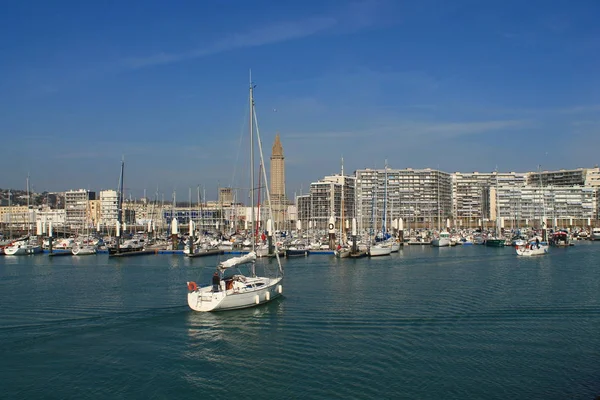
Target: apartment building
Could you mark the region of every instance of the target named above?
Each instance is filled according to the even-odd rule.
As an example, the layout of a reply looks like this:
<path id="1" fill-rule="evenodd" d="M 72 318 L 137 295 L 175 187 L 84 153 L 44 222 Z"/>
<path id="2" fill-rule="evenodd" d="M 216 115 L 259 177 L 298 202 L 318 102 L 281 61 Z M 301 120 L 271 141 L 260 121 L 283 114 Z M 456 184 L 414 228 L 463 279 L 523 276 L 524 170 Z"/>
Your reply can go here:
<path id="1" fill-rule="evenodd" d="M 431 169 L 395 169 L 385 168 L 383 169 L 365 169 L 356 171 L 356 206 L 359 229 L 372 229 L 379 230 L 383 228 L 389 230 L 394 219 L 403 218 L 405 228 L 416 227 L 425 227 L 436 228 L 445 226 L 447 218 L 452 218 L 453 211 L 452 200 L 452 175 L 442 171 Z"/>

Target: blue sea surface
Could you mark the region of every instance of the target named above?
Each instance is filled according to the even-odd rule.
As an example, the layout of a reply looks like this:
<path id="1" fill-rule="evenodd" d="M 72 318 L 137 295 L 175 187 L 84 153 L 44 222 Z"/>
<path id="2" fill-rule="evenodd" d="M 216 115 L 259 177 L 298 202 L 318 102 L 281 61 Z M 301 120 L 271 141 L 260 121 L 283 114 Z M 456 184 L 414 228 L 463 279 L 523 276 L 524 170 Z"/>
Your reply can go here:
<path id="1" fill-rule="evenodd" d="M 218 256 L 191 259 L 176 255 L 154 255 L 126 258 L 109 258 L 104 254 L 82 257 L 0 256 L 0 397 L 10 399 L 39 398 L 105 399 L 244 398 L 253 399 L 300 398 L 323 399 L 591 399 L 600 394 L 600 243 L 579 242 L 573 248 L 551 249 L 548 256 L 518 258 L 513 249 L 470 246 L 447 248 L 408 246 L 390 257 L 367 259 L 336 259 L 327 254 L 282 261 L 285 269 L 284 297 L 257 308 L 218 313 L 197 313 L 188 309 L 186 281 L 208 283 Z"/>

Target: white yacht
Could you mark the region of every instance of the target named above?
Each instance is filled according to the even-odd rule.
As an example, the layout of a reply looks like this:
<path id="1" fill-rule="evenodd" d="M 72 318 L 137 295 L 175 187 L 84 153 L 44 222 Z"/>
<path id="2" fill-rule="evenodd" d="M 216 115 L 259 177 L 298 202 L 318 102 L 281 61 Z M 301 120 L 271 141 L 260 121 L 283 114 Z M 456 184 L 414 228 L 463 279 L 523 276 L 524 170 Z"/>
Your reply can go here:
<path id="1" fill-rule="evenodd" d="M 446 247 L 450 246 L 450 233 L 446 231 L 441 231 L 443 232 L 440 232 L 438 237 L 433 239 L 431 242 L 432 246 L 437 247 Z"/>

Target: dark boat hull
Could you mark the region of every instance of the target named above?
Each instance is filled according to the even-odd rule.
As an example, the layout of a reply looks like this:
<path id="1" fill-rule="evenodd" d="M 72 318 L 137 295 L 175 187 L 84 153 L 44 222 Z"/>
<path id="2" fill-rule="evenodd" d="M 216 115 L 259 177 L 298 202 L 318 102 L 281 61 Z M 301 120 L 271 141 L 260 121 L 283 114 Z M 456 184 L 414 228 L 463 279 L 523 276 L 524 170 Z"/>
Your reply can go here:
<path id="1" fill-rule="evenodd" d="M 310 251 L 307 249 L 288 249 L 285 251 L 285 255 L 287 258 L 292 257 L 305 257 L 309 255 Z"/>
<path id="2" fill-rule="evenodd" d="M 504 240 L 496 239 L 492 239 L 490 240 L 486 240 L 485 245 L 489 247 L 503 247 L 505 246 L 505 242 Z"/>
<path id="3" fill-rule="evenodd" d="M 125 253 L 141 251 L 143 250 L 143 247 L 125 247 L 119 248 L 119 249 L 118 253 L 116 247 L 107 247 L 109 254 L 109 255 L 121 253 Z"/>

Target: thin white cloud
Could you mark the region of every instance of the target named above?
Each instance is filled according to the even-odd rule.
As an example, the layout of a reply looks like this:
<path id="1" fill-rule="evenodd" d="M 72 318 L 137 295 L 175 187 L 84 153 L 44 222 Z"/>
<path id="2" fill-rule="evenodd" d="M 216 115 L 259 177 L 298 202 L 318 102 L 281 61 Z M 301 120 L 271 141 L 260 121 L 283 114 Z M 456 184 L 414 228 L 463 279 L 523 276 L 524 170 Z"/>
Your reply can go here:
<path id="1" fill-rule="evenodd" d="M 122 61 L 123 67 L 130 69 L 138 69 L 147 67 L 174 63 L 238 49 L 274 44 L 307 37 L 326 32 L 337 33 L 347 33 L 366 28 L 375 24 L 380 14 L 380 10 L 385 2 L 376 0 L 368 0 L 364 1 L 351 3 L 344 8 L 331 15 L 316 16 L 301 20 L 280 22 L 271 25 L 249 30 L 245 32 L 231 34 L 206 46 L 178 53 L 162 52 L 146 56 L 129 57 Z"/>
<path id="2" fill-rule="evenodd" d="M 567 107 L 558 110 L 558 112 L 566 114 L 577 114 L 600 111 L 600 104 L 589 104 L 587 105 L 582 105 Z"/>
<path id="3" fill-rule="evenodd" d="M 490 121 L 451 122 L 437 123 L 418 123 L 407 128 L 420 134 L 432 134 L 438 137 L 443 137 L 448 138 L 476 134 L 483 134 L 493 132 L 500 130 L 523 128 L 531 124 L 529 120 L 492 120 Z"/>
<path id="4" fill-rule="evenodd" d="M 390 120 L 377 123 L 368 128 L 354 131 L 347 130 L 335 131 L 291 132 L 285 135 L 285 139 L 316 140 L 351 138 L 363 138 L 371 140 L 380 140 L 392 136 L 401 140 L 409 140 L 413 139 L 419 142 L 444 138 L 454 138 L 467 135 L 482 134 L 487 134 L 505 130 L 522 129 L 532 125 L 530 120 L 501 120 L 479 121 L 451 122 L 394 121 Z"/>
<path id="5" fill-rule="evenodd" d="M 327 132 L 293 132 L 285 134 L 285 139 L 298 140 L 303 140 L 312 139 L 316 140 L 329 139 L 354 138 L 363 136 L 365 132 L 339 131 L 329 131 Z"/>

